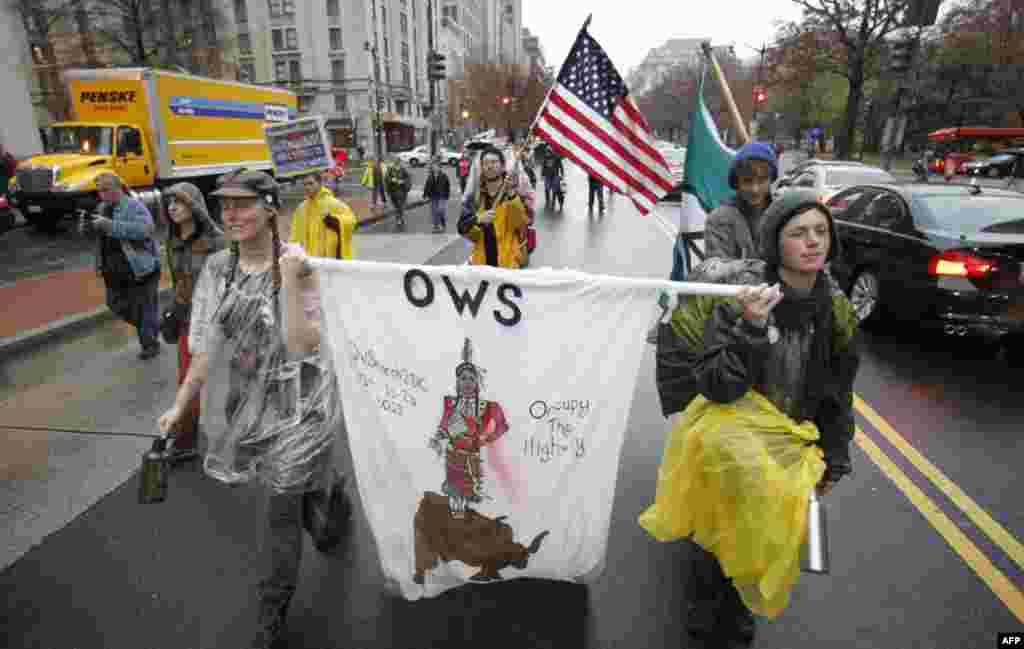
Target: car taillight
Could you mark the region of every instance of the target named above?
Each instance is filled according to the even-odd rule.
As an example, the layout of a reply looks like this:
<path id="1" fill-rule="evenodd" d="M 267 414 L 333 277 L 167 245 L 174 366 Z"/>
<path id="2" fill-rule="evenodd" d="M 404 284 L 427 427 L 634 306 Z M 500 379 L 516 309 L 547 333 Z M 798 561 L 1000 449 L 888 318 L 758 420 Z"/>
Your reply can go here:
<path id="1" fill-rule="evenodd" d="M 948 251 L 932 258 L 929 264 L 929 274 L 936 276 L 944 276 L 963 277 L 973 279 L 987 278 L 997 270 L 997 266 L 994 261 L 970 254 L 958 251 Z"/>

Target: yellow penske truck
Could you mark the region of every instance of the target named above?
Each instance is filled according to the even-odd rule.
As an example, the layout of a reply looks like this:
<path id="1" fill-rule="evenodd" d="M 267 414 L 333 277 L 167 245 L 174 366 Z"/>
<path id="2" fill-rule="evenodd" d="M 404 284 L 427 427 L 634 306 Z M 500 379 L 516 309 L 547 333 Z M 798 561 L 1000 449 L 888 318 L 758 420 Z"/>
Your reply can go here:
<path id="1" fill-rule="evenodd" d="M 115 172 L 155 215 L 164 213 L 162 191 L 181 180 L 195 183 L 205 195 L 215 188 L 216 177 L 238 167 L 274 172 L 263 127 L 296 118 L 298 96 L 286 90 L 148 68 L 69 69 L 64 75 L 72 107 L 73 121 L 55 123 L 46 130 L 45 153 L 21 162 L 11 183 L 10 198 L 30 223 L 42 230 L 55 230 L 60 219 L 73 216 L 80 209 L 92 211 L 99 202 L 94 179 L 105 170 Z"/>

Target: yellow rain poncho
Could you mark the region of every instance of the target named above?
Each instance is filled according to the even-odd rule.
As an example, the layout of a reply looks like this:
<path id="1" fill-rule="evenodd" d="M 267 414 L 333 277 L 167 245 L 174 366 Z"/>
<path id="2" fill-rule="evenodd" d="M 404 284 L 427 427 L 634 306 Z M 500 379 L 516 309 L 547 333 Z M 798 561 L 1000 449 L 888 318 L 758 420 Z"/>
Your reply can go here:
<path id="1" fill-rule="evenodd" d="M 290 242 L 300 244 L 310 256 L 340 259 L 353 259 L 353 234 L 357 224 L 357 218 L 349 206 L 335 198 L 328 188 L 322 187 L 312 199 L 305 199 L 294 211 L 291 229 Z"/>
<path id="2" fill-rule="evenodd" d="M 699 396 L 689 405 L 668 437 L 659 471 L 655 503 L 640 516 L 640 525 L 659 541 L 679 540 L 692 534 L 695 542 L 715 555 L 751 611 L 773 619 L 785 609 L 800 571 L 800 548 L 804 538 L 809 494 L 826 470 L 821 449 L 813 444 L 819 433 L 812 422 L 797 424 L 754 390 L 730 404 L 715 403 Z"/>

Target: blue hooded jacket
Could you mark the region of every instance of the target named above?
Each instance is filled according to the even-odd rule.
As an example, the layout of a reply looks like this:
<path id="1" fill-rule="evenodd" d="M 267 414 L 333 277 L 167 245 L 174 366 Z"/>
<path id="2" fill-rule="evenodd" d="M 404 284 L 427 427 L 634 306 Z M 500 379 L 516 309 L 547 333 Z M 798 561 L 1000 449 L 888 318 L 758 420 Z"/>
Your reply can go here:
<path id="1" fill-rule="evenodd" d="M 743 160 L 759 160 L 767 162 L 770 166 L 771 170 L 771 180 L 774 182 L 778 177 L 778 162 L 776 154 L 772 146 L 766 143 L 760 142 L 751 142 L 741 147 L 737 152 L 730 169 L 728 182 L 731 188 L 737 189 L 736 165 Z"/>

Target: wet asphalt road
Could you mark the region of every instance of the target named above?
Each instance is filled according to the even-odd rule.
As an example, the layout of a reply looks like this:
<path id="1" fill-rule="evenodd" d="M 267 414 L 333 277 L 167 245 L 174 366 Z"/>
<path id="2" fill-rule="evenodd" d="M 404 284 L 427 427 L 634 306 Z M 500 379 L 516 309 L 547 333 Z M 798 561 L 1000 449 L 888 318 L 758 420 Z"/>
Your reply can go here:
<path id="1" fill-rule="evenodd" d="M 867 334 L 857 390 L 866 405 L 857 415 L 862 434 L 854 451 L 855 472 L 828 500 L 833 571 L 830 576 L 803 576 L 788 611 L 773 623 L 761 625 L 757 647 L 780 649 L 811 647 L 957 649 L 995 647 L 996 632 L 1023 629 L 1021 557 L 1013 543 L 1024 536 L 1019 498 L 1024 482 L 1016 469 L 1024 458 L 1024 413 L 1019 374 L 997 359 L 972 358 L 963 347 L 905 330 Z M 173 474 L 170 501 L 159 506 L 136 506 L 134 477 L 0 574 L 0 646 L 39 649 L 150 649 L 243 647 L 254 612 L 250 591 L 258 575 L 261 496 L 249 488 L 229 489 L 207 480 L 192 465 Z M 546 647 L 571 648 L 697 647 L 683 633 L 681 614 L 688 596 L 684 545 L 655 543 L 636 525 L 636 517 L 651 501 L 667 423 L 660 415 L 653 380 L 653 353 L 648 349 L 635 394 L 619 471 L 605 574 L 589 587 L 523 580 L 458 589 L 433 600 L 409 603 L 383 593 L 372 541 L 359 512 L 351 539 L 336 557 L 321 556 L 307 543 L 299 589 L 291 609 L 287 646 L 312 649 L 345 648 Z M 537 211 L 538 245 L 531 264 L 621 275 L 668 277 L 672 230 L 655 216 L 641 217 L 619 197 L 604 216 L 587 216 L 585 179 L 573 169 L 565 212 Z M 111 406 L 116 385 L 88 370 L 89 340 L 67 354 L 66 372 L 57 353 L 12 369 L 4 395 L 13 404 L 21 391 L 56 382 L 91 394 L 91 405 L 73 401 L 75 408 L 93 407 L 100 418 L 109 408 L 130 406 L 155 417 L 169 401 L 172 379 L 149 377 L 155 394 L 134 390 L 134 401 Z M 427 209 L 409 215 L 406 232 L 429 232 Z M 112 328 L 102 334 L 104 350 L 116 350 L 118 335 L 130 346 L 131 336 Z M 165 354 L 151 372 L 173 373 L 174 361 Z M 384 234 L 394 231 L 386 221 L 363 231 Z M 456 203 L 452 203 L 448 231 L 454 230 Z M 671 218 L 671 206 L 662 206 L 663 217 Z"/>

